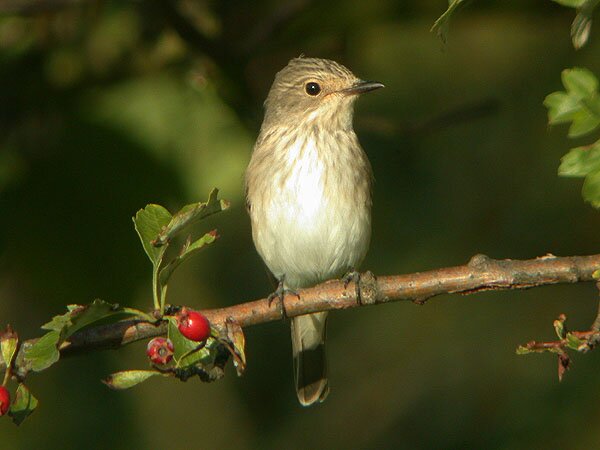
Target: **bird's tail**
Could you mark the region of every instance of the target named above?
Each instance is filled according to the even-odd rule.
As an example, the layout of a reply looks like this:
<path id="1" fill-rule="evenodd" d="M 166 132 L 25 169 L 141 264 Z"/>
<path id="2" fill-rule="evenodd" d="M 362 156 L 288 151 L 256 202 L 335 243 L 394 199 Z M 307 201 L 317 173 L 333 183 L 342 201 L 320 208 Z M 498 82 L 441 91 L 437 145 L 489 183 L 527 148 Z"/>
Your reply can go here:
<path id="1" fill-rule="evenodd" d="M 309 406 L 314 403 L 324 401 L 329 392 L 327 373 L 325 349 L 326 326 L 327 312 L 322 312 L 294 317 L 291 323 L 291 332 L 295 379 L 297 395 L 300 402 L 303 406 Z"/>

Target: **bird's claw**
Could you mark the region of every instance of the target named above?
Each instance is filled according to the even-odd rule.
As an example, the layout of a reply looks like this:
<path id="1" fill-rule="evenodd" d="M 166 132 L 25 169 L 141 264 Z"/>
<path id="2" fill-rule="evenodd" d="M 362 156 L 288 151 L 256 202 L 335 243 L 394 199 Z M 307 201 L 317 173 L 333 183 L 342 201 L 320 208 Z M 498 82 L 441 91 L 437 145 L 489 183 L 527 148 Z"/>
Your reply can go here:
<path id="1" fill-rule="evenodd" d="M 355 286 L 355 295 L 358 303 L 361 304 L 361 297 L 360 286 L 361 276 L 360 272 L 355 270 L 351 270 L 345 274 L 342 278 L 344 285 L 345 290 L 351 282 L 354 282 Z"/>
<path id="2" fill-rule="evenodd" d="M 280 280 L 277 289 L 273 292 L 267 297 L 268 305 L 270 307 L 275 299 L 278 299 L 282 317 L 286 320 L 288 317 L 284 305 L 284 298 L 286 294 L 290 294 L 300 298 L 299 294 L 295 291 L 291 289 L 284 287 L 283 280 Z"/>

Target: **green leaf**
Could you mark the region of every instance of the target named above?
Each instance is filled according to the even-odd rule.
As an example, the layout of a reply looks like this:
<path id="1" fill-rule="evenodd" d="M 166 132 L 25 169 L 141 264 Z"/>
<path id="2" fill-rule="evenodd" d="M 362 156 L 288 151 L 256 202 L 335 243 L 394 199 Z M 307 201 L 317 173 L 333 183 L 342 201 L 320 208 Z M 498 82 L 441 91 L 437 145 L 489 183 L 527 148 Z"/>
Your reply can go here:
<path id="1" fill-rule="evenodd" d="M 12 329 L 8 324 L 6 331 L 2 332 L 0 336 L 0 349 L 2 356 L 2 358 L 7 368 L 11 366 L 13 358 L 17 349 L 18 343 L 18 335 Z"/>
<path id="2" fill-rule="evenodd" d="M 593 114 L 586 108 L 582 108 L 574 115 L 572 124 L 569 129 L 568 136 L 571 138 L 575 138 L 589 133 L 600 125 L 600 117 Z"/>
<path id="3" fill-rule="evenodd" d="M 585 179 L 583 184 L 582 193 L 584 199 L 590 203 L 596 208 L 600 208 L 600 171 L 595 171 L 597 172 L 590 173 Z"/>
<path id="4" fill-rule="evenodd" d="M 179 255 L 172 260 L 160 271 L 160 275 L 159 277 L 161 285 L 166 285 L 170 277 L 174 271 L 180 264 L 193 255 L 208 245 L 216 241 L 219 237 L 216 230 L 212 230 L 204 235 L 200 238 L 192 243 L 190 243 L 188 239 L 183 247 Z"/>
<path id="5" fill-rule="evenodd" d="M 160 375 L 163 376 L 170 376 L 167 374 L 152 370 L 128 370 L 126 371 L 117 372 L 112 374 L 104 380 L 101 381 L 112 389 L 121 390 L 130 388 L 154 376 Z"/>
<path id="6" fill-rule="evenodd" d="M 100 299 L 96 299 L 91 304 L 85 305 L 68 305 L 68 312 L 62 315 L 55 316 L 51 321 L 43 325 L 41 329 L 56 331 L 60 332 L 61 341 L 67 338 L 83 328 L 108 317 L 127 314 L 130 315 L 136 315 L 132 310 L 127 310 L 120 308 L 118 304 L 114 304 L 106 302 Z"/>
<path id="7" fill-rule="evenodd" d="M 194 351 L 199 345 L 199 343 L 188 339 L 179 332 L 176 320 L 175 318 L 171 317 L 168 324 L 168 337 L 173 342 L 174 348 L 174 353 L 173 358 L 178 368 L 179 367 L 186 367 L 197 364 L 206 365 L 211 362 L 210 347 L 209 341 L 215 341 L 210 338 L 207 342 L 207 346 L 196 351 Z"/>
<path id="8" fill-rule="evenodd" d="M 582 99 L 582 104 L 588 109 L 590 113 L 596 116 L 600 117 L 600 95 L 597 93 L 592 96 L 587 98 Z"/>
<path id="9" fill-rule="evenodd" d="M 166 226 L 168 225 L 172 218 L 168 210 L 161 206 L 156 204 L 148 204 L 145 208 L 138 211 L 133 219 L 136 231 L 142 243 L 144 250 L 153 264 L 156 265 L 160 262 L 164 250 L 155 247 L 152 243 Z"/>
<path id="10" fill-rule="evenodd" d="M 562 70 L 562 82 L 568 92 L 575 94 L 578 98 L 583 98 L 591 96 L 598 90 L 598 81 L 592 72 L 584 68 L 577 68 L 568 69 Z"/>
<path id="11" fill-rule="evenodd" d="M 446 11 L 436 20 L 431 29 L 431 32 L 435 31 L 438 37 L 444 44 L 447 42 L 447 38 L 449 30 L 450 20 L 453 14 L 461 4 L 462 4 L 467 0 L 449 0 L 449 5 Z"/>
<path id="12" fill-rule="evenodd" d="M 516 352 L 517 355 L 524 355 L 532 353 L 534 353 L 534 351 L 530 349 L 525 346 L 519 345 L 521 346 L 517 347 Z"/>
<path id="13" fill-rule="evenodd" d="M 596 171 L 600 171 L 600 140 L 590 146 L 584 146 L 571 149 L 568 153 L 561 158 L 561 163 L 558 170 L 558 174 L 561 176 L 570 177 L 582 177 Z"/>
<path id="14" fill-rule="evenodd" d="M 585 342 L 580 339 L 573 334 L 569 332 L 568 332 L 566 336 L 566 341 L 567 347 L 572 348 L 570 349 L 578 350 L 581 346 L 585 344 Z"/>
<path id="15" fill-rule="evenodd" d="M 14 401 L 13 402 L 10 409 L 9 414 L 16 425 L 20 425 L 36 408 L 38 404 L 38 400 L 32 395 L 25 385 L 21 383 L 17 388 Z"/>
<path id="16" fill-rule="evenodd" d="M 582 47 L 588 42 L 591 30 L 593 12 L 600 0 L 578 0 L 578 12 L 571 26 L 571 36 L 573 45 L 576 50 Z"/>
<path id="17" fill-rule="evenodd" d="M 186 227 L 211 215 L 225 210 L 229 208 L 229 202 L 218 199 L 218 189 L 213 189 L 209 195 L 207 202 L 200 202 L 186 205 L 174 215 L 168 224 L 160 232 L 154 244 L 156 246 L 160 246 L 165 244 L 171 240 L 175 235 Z"/>
<path id="18" fill-rule="evenodd" d="M 565 336 L 565 328 L 564 323 L 567 317 L 563 316 L 562 317 L 554 321 L 553 324 L 556 334 L 559 339 L 563 339 Z"/>
<path id="19" fill-rule="evenodd" d="M 59 360 L 60 354 L 57 347 L 60 337 L 59 331 L 50 331 L 40 338 L 33 344 L 25 349 L 25 359 L 29 364 L 32 370 L 38 372 L 47 368 Z"/>
<path id="20" fill-rule="evenodd" d="M 581 6 L 586 0 L 552 0 L 564 6 L 569 7 L 576 8 Z"/>
<path id="21" fill-rule="evenodd" d="M 548 109 L 548 120 L 551 125 L 563 123 L 572 121 L 575 114 L 581 107 L 579 101 L 575 96 L 562 92 L 555 92 L 548 95 L 544 100 L 544 104 Z"/>

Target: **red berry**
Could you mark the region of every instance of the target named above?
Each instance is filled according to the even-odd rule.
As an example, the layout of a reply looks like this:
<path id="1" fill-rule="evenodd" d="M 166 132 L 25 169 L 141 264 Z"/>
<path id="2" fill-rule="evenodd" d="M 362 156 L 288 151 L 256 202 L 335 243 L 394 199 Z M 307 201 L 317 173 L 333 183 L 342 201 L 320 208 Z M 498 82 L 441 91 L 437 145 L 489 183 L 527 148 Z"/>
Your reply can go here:
<path id="1" fill-rule="evenodd" d="M 207 340 L 211 333 L 211 328 L 208 319 L 203 315 L 196 311 L 190 310 L 184 307 L 177 315 L 178 324 L 178 328 L 182 335 L 191 340 L 199 342 Z"/>
<path id="2" fill-rule="evenodd" d="M 6 387 L 2 386 L 0 386 L 0 416 L 2 416 L 6 414 L 10 406 L 10 394 Z"/>
<path id="3" fill-rule="evenodd" d="M 167 364 L 173 358 L 174 348 L 173 344 L 170 339 L 162 337 L 158 337 L 151 340 L 148 344 L 146 353 L 152 363 L 156 364 L 161 365 Z"/>

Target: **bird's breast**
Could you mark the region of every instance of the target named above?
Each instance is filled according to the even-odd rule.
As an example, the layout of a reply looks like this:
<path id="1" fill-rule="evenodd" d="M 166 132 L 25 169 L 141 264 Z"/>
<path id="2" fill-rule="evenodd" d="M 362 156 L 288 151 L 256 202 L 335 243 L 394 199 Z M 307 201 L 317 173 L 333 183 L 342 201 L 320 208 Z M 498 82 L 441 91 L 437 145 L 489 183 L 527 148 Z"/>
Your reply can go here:
<path id="1" fill-rule="evenodd" d="M 345 142 L 343 136 L 321 139 L 317 136 L 301 137 L 285 142 L 272 159 L 271 164 L 263 164 L 264 172 L 255 182 L 255 186 L 249 186 L 249 197 L 254 241 L 259 252 L 270 270 L 279 278 L 285 275 L 286 284 L 291 287 L 302 287 L 339 275 L 360 263 L 367 251 L 370 235 L 370 179 L 370 168 L 353 134 Z"/>

